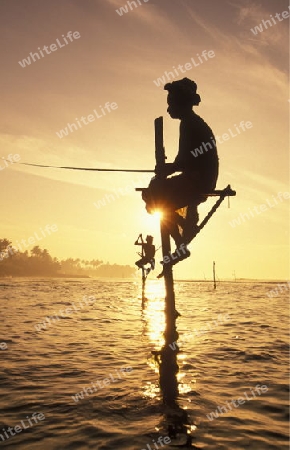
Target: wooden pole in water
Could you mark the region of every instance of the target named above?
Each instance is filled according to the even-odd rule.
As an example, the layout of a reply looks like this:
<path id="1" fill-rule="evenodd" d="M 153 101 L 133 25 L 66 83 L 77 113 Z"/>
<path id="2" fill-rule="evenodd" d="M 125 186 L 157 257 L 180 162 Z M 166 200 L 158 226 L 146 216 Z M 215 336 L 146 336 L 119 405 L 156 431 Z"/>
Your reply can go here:
<path id="1" fill-rule="evenodd" d="M 171 343 L 175 341 L 176 337 L 176 324 L 175 322 L 176 318 L 175 297 L 172 264 L 164 264 L 164 277 L 166 294 L 165 301 L 166 328 L 165 331 L 165 342 Z M 160 225 L 161 233 L 162 250 L 163 258 L 171 253 L 170 237 L 167 226 L 167 221 L 166 214 L 163 213 L 163 217 L 161 220 L 161 227 Z"/>
<path id="2" fill-rule="evenodd" d="M 176 319 L 175 298 L 172 265 L 164 263 L 163 265 L 164 269 L 164 276 L 166 293 L 165 302 L 166 330 L 165 328 L 165 344 L 169 344 L 175 341 L 176 337 L 176 325 L 175 323 Z M 163 138 L 163 117 L 159 117 L 154 121 L 155 131 L 155 147 L 156 169 L 156 178 L 165 179 L 166 177 L 163 170 L 166 158 L 165 154 Z M 168 211 L 164 210 L 163 211 L 160 225 L 163 262 L 165 257 L 169 257 L 171 253 L 170 236 L 168 224 L 169 217 L 168 216 Z"/>
<path id="3" fill-rule="evenodd" d="M 143 299 L 145 288 L 146 277 L 145 274 L 145 269 L 143 265 L 141 270 L 142 272 L 142 297 Z M 141 249 L 141 257 L 144 258 L 144 253 L 143 238 L 141 233 L 141 244 L 142 242 Z"/>
<path id="4" fill-rule="evenodd" d="M 216 289 L 216 280 L 215 265 L 215 261 L 213 261 L 213 275 L 214 285 L 214 289 Z"/>

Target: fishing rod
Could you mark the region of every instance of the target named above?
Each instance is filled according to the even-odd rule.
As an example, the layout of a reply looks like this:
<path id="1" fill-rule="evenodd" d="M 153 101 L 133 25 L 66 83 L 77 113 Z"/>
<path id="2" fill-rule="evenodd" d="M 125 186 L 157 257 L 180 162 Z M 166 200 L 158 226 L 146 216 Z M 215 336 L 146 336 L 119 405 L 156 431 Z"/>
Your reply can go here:
<path id="1" fill-rule="evenodd" d="M 121 172 L 142 173 L 152 173 L 156 172 L 154 170 L 140 169 L 116 169 L 96 168 L 77 167 L 65 166 L 56 166 L 46 165 L 27 163 L 17 163 L 19 164 L 29 166 L 47 168 L 65 169 L 72 170 L 92 171 L 105 172 Z"/>

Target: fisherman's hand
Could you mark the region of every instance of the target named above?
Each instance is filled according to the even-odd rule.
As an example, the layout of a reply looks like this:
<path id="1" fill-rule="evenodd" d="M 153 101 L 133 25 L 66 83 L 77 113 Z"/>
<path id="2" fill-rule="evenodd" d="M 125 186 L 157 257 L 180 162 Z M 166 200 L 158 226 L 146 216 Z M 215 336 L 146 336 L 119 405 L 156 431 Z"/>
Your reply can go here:
<path id="1" fill-rule="evenodd" d="M 175 167 L 174 163 L 167 163 L 165 164 L 164 173 L 166 176 L 170 175 L 175 172 Z"/>
<path id="2" fill-rule="evenodd" d="M 157 169 L 157 173 L 158 173 L 164 176 L 167 176 L 175 172 L 176 171 L 174 163 L 165 163 L 165 164 L 160 171 L 160 167 L 155 166 L 155 173 Z"/>

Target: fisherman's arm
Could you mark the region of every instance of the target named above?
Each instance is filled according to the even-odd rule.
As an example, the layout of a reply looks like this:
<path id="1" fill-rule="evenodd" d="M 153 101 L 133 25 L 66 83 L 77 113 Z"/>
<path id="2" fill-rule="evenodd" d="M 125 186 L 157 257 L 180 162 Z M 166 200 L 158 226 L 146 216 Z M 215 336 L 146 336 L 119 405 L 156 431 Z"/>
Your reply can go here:
<path id="1" fill-rule="evenodd" d="M 143 243 L 144 243 L 142 234 L 140 234 L 134 244 L 135 245 L 143 245 Z M 140 242 L 139 240 L 140 238 Z"/>
<path id="2" fill-rule="evenodd" d="M 167 176 L 173 174 L 173 173 L 182 171 L 182 169 L 174 162 L 172 163 L 166 163 L 162 169 L 163 175 Z"/>

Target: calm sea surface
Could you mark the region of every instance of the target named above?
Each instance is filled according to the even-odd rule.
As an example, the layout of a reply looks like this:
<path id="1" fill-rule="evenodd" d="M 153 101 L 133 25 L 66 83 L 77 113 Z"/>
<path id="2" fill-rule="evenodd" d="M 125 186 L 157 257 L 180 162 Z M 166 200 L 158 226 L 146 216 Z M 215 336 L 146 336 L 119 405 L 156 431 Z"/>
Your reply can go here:
<path id="1" fill-rule="evenodd" d="M 142 305 L 139 282 L 121 281 L 38 279 L 1 279 L 0 284 L 0 359 L 1 363 L 0 382 L 1 413 L 0 418 L 0 447 L 24 450 L 91 450 L 150 450 L 175 448 L 164 443 L 166 437 L 174 444 L 182 443 L 182 436 L 168 438 L 168 423 L 177 413 L 164 404 L 159 387 L 159 365 L 151 353 L 162 348 L 164 324 L 164 290 L 162 281 L 148 280 L 145 300 Z M 239 450 L 288 449 L 288 319 L 289 285 L 265 282 L 219 283 L 215 291 L 210 283 L 176 282 L 176 306 L 181 315 L 177 321 L 180 351 L 177 357 L 179 371 L 176 375 L 179 389 L 178 401 L 180 422 L 186 423 L 188 432 L 192 437 L 192 445 L 184 448 Z M 276 288 L 276 293 L 270 298 L 269 293 Z"/>

